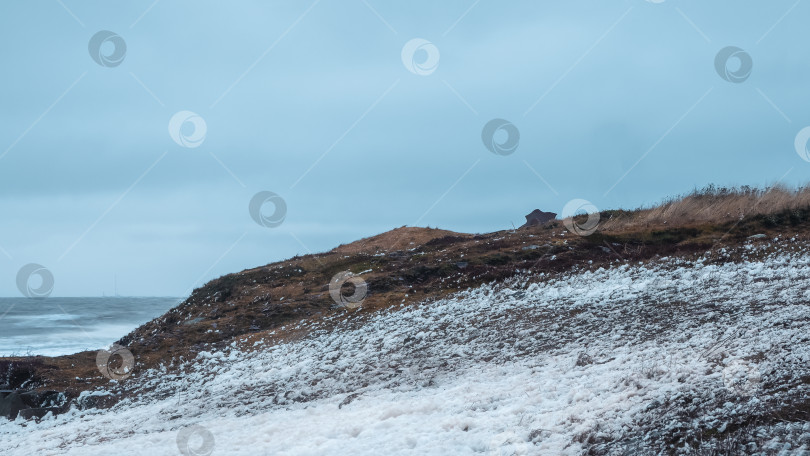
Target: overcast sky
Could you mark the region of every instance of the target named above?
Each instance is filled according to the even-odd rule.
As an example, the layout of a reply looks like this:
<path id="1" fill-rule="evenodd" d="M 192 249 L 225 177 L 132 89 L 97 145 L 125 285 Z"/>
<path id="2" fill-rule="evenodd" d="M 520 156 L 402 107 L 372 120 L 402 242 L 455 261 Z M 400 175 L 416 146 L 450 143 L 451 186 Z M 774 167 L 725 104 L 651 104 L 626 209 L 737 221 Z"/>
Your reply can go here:
<path id="1" fill-rule="evenodd" d="M 51 296 L 93 296 L 112 293 L 116 275 L 119 294 L 181 296 L 214 277 L 313 251 L 317 252 L 404 225 L 438 227 L 461 232 L 490 232 L 521 224 L 525 214 L 536 208 L 559 213 L 571 199 L 585 199 L 600 209 L 638 207 L 711 183 L 727 185 L 807 182 L 810 168 L 793 147 L 798 132 L 810 124 L 810 52 L 806 38 L 810 2 L 668 1 L 394 1 L 362 0 L 198 2 L 169 0 L 121 2 L 37 0 L 5 2 L 0 7 L 0 117 L 0 296 L 20 296 L 16 273 L 29 262 L 45 266 L 55 278 Z M 248 204 L 259 191 L 276 193 L 287 206 L 283 221 L 271 200 L 252 218 Z M 493 119 L 503 119 L 488 146 L 501 154 L 490 152 L 482 139 L 483 128 Z M 725 66 L 716 66 L 718 52 L 735 45 Z M 176 113 L 177 128 L 170 134 L 170 121 Z"/>

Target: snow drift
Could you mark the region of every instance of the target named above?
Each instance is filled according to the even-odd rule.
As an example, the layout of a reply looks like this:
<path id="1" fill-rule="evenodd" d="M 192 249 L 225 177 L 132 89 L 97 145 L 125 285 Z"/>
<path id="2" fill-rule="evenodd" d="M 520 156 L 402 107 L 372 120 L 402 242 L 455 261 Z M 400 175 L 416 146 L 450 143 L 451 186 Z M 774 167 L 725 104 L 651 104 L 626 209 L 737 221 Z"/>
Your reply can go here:
<path id="1" fill-rule="evenodd" d="M 618 263 L 611 268 L 549 276 L 519 270 L 511 281 L 471 289 L 444 300 L 402 306 L 371 315 L 336 319 L 330 329 L 313 328 L 308 337 L 284 343 L 204 353 L 186 365 L 187 373 L 179 375 L 166 368 L 143 372 L 121 384 L 129 397 L 108 410 L 76 410 L 37 422 L 0 422 L 0 453 L 7 455 L 171 455 L 182 454 L 267 455 L 379 454 L 394 455 L 675 454 L 749 453 L 798 455 L 810 451 L 810 424 L 800 410 L 810 410 L 810 259 L 806 246 L 775 239 L 780 248 L 746 245 L 731 260 L 730 251 L 691 261 L 673 258 L 645 264 Z"/>

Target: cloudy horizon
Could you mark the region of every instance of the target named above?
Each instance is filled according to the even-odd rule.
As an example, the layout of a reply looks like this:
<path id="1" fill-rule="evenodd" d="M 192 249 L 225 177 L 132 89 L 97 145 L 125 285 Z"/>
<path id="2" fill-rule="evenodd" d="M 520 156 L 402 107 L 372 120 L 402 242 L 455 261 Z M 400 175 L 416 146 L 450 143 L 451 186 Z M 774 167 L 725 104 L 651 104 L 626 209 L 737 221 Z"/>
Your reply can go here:
<path id="1" fill-rule="evenodd" d="M 31 262 L 45 266 L 55 278 L 51 296 L 98 296 L 117 292 L 132 296 L 183 296 L 212 278 L 302 254 L 318 252 L 405 225 L 437 227 L 459 232 L 489 232 L 518 226 L 533 208 L 560 213 L 569 200 L 584 199 L 600 209 L 640 207 L 708 185 L 802 185 L 810 179 L 810 157 L 798 149 L 796 138 L 810 123 L 802 85 L 810 74 L 810 51 L 802 46 L 801 21 L 810 15 L 810 5 L 791 0 L 743 6 L 731 1 L 510 2 L 506 4 L 483 0 L 389 3 L 378 0 L 214 3 L 142 1 L 119 4 L 58 0 L 3 4 L 1 56 L 6 65 L 0 90 L 3 127 L 0 131 L 0 211 L 0 296 L 19 297 L 17 272 Z M 251 201 L 259 192 L 271 192 L 284 202 L 285 213 L 250 212 Z M 499 118 L 515 129 L 492 128 L 493 143 L 485 144 L 488 122 Z M 516 148 L 497 149 L 512 140 Z"/>

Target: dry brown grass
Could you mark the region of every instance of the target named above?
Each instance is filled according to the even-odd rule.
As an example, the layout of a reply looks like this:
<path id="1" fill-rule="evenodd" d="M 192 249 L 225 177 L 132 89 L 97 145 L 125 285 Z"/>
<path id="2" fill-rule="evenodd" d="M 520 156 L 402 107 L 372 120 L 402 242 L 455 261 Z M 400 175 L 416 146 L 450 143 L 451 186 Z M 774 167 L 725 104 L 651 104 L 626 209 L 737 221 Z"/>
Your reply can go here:
<path id="1" fill-rule="evenodd" d="M 424 245 L 430 241 L 448 236 L 453 236 L 470 238 L 474 235 L 433 228 L 410 227 L 404 226 L 393 230 L 337 247 L 330 252 L 348 255 L 352 255 L 362 253 L 374 254 L 380 252 L 389 252 L 399 250 L 405 250 Z"/>
<path id="2" fill-rule="evenodd" d="M 779 213 L 786 211 L 810 208 L 810 187 L 800 187 L 794 190 L 783 186 L 775 186 L 764 189 L 753 188 L 746 186 L 735 188 L 718 188 L 712 185 L 685 195 L 673 198 L 651 208 L 642 208 L 632 211 L 610 211 L 603 215 L 599 231 L 620 231 L 633 227 L 683 226 L 734 222 L 753 216 Z"/>

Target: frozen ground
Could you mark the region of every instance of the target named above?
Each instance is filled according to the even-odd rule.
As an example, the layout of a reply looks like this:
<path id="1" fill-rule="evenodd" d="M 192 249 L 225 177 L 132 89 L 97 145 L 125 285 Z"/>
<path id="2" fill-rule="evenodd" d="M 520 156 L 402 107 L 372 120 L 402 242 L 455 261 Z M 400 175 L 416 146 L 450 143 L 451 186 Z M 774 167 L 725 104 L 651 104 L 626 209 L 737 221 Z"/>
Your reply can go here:
<path id="1" fill-rule="evenodd" d="M 522 273 L 508 283 L 479 287 L 446 300 L 392 309 L 378 315 L 341 320 L 333 331 L 318 329 L 302 340 L 253 350 L 205 353 L 201 362 L 189 365 L 190 373 L 181 376 L 155 371 L 142 373 L 123 382 L 131 398 L 108 410 L 73 411 L 41 422 L 0 422 L 0 455 L 168 455 L 185 454 L 244 455 L 494 455 L 569 454 L 810 454 L 810 376 L 810 258 L 805 247 L 783 240 L 781 253 L 766 254 L 750 245 L 745 250 L 751 258 L 718 266 L 705 261 L 661 260 L 654 266 L 618 264 L 610 269 L 548 277 Z"/>

